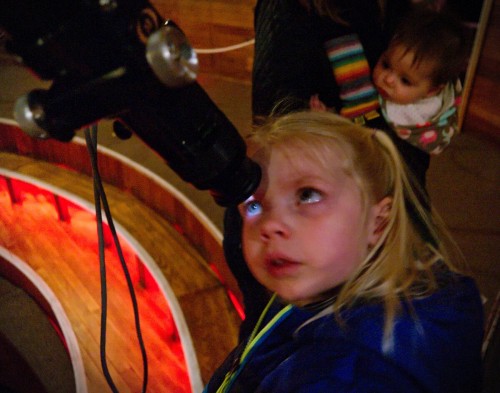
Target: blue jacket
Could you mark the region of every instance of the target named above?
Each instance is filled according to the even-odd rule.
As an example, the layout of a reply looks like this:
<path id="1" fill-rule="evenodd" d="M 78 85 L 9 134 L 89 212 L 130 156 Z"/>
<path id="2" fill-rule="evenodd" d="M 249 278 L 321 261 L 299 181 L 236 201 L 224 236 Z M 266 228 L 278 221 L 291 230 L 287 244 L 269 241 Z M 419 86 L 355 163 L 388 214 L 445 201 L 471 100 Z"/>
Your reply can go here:
<path id="1" fill-rule="evenodd" d="M 358 306 L 343 314 L 341 326 L 328 309 L 312 311 L 293 307 L 287 315 L 263 340 L 258 343 L 247 357 L 247 363 L 238 369 L 239 374 L 231 386 L 230 392 L 314 393 L 335 392 L 468 392 L 480 392 L 482 375 L 481 362 L 481 346 L 483 331 L 483 319 L 482 306 L 477 288 L 471 279 L 460 277 L 428 297 L 414 301 L 397 315 L 392 341 L 383 349 L 383 307 L 379 304 Z M 216 372 L 206 388 L 205 392 L 216 392 L 228 370 L 234 366 L 244 348 L 244 342 L 231 354 Z M 276 302 L 268 313 L 267 321 L 283 307 Z"/>

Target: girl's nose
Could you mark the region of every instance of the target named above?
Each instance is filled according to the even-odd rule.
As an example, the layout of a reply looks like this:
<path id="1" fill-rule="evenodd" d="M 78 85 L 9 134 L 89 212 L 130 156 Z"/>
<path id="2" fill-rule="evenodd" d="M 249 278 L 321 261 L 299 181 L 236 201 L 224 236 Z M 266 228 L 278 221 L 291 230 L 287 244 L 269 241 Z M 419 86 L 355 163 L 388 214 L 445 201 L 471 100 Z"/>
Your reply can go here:
<path id="1" fill-rule="evenodd" d="M 261 225 L 260 231 L 261 239 L 264 241 L 268 241 L 274 238 L 288 238 L 290 234 L 290 228 L 285 222 L 282 215 L 273 212 L 267 214 L 263 219 Z"/>

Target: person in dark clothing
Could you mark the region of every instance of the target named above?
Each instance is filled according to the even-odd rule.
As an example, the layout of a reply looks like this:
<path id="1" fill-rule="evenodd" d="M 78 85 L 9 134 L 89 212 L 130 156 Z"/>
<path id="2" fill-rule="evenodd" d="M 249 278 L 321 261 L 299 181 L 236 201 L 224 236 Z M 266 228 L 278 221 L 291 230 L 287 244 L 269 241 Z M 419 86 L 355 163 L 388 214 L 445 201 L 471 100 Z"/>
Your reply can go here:
<path id="1" fill-rule="evenodd" d="M 382 12 L 376 0 L 337 1 L 337 8 L 341 11 L 335 21 L 330 15 L 319 12 L 312 2 L 297 0 L 259 0 L 256 5 L 254 21 L 255 35 L 255 46 L 252 79 L 252 112 L 257 123 L 260 117 L 265 118 L 272 113 L 277 103 L 284 98 L 294 98 L 298 106 L 307 107 L 310 96 L 316 93 L 330 107 L 341 109 L 342 101 L 339 96 L 339 87 L 334 78 L 324 45 L 330 39 L 347 35 L 355 32 L 359 37 L 369 64 L 373 67 L 385 47 L 387 33 L 382 25 Z"/>

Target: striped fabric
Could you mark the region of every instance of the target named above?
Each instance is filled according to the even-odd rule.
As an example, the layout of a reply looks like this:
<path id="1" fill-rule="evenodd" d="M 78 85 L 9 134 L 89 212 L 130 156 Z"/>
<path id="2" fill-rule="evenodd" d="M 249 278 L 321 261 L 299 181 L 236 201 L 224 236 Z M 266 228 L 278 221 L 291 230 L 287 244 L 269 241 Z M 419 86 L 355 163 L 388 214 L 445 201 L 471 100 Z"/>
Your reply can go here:
<path id="1" fill-rule="evenodd" d="M 340 88 L 340 97 L 343 102 L 343 106 L 339 114 L 352 119 L 367 113 L 375 110 L 379 108 L 378 95 L 371 81 L 370 74 L 370 69 L 364 53 L 363 48 L 356 33 L 328 40 L 325 44 L 328 57 L 332 66 L 335 79 Z"/>

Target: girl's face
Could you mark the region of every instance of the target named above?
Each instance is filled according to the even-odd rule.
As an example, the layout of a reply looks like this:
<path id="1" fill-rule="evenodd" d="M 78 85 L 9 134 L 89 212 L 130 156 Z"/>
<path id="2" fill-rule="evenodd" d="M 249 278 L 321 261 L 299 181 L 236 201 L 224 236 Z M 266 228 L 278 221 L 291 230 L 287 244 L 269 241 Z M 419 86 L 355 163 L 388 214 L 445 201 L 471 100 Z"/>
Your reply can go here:
<path id="1" fill-rule="evenodd" d="M 263 179 L 255 194 L 239 207 L 243 220 L 243 250 L 248 266 L 259 282 L 285 300 L 298 305 L 303 305 L 322 299 L 332 289 L 345 281 L 360 264 L 366 255 L 370 244 L 374 242 L 375 207 L 371 208 L 365 221 L 360 190 L 353 179 L 342 170 L 339 155 L 333 153 L 329 159 L 328 168 L 312 159 L 304 158 L 300 151 L 284 150 L 275 146 L 267 160 L 256 158 L 263 170 Z"/>
<path id="2" fill-rule="evenodd" d="M 436 94 L 440 91 L 440 87 L 434 86 L 431 76 L 434 67 L 434 63 L 429 61 L 422 61 L 414 65 L 414 52 L 406 50 L 405 46 L 395 44 L 382 54 L 375 67 L 373 73 L 373 81 L 380 95 L 387 100 L 399 104 L 406 104 L 413 103 L 423 98 L 429 97 Z"/>

